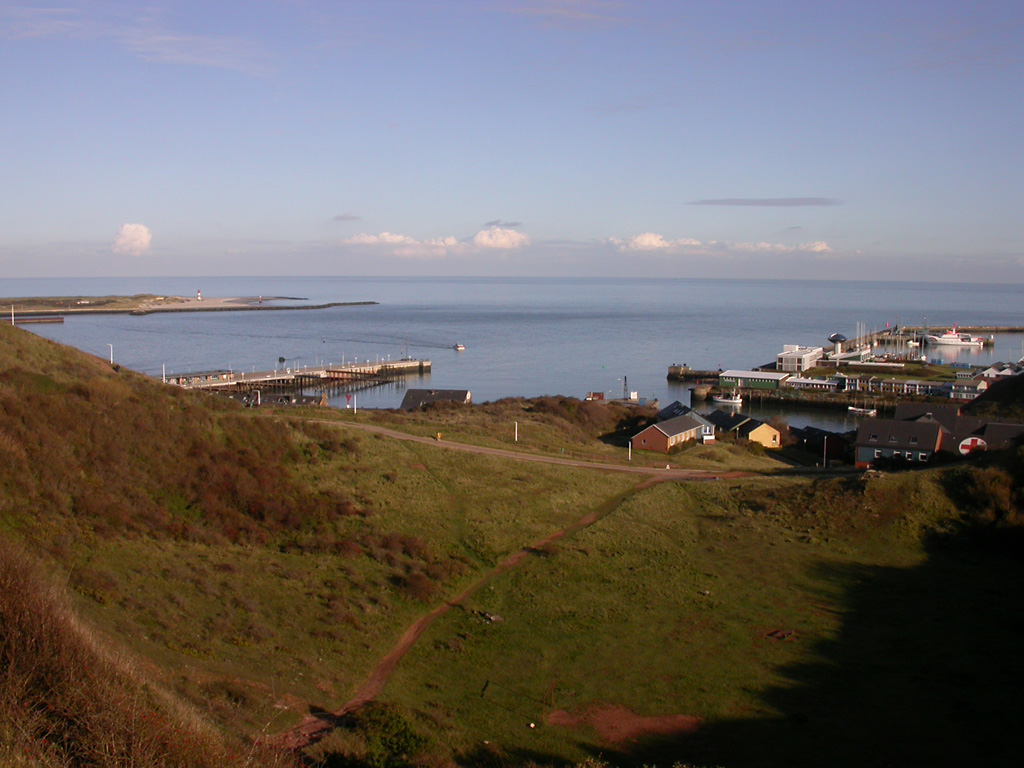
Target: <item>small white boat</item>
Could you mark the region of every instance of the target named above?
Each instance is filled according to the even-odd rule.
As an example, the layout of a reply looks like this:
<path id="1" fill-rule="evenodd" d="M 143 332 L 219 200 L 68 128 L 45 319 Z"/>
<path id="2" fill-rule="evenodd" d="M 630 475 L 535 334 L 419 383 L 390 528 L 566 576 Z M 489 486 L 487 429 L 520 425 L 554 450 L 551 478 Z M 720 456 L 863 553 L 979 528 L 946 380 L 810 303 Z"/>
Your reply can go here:
<path id="1" fill-rule="evenodd" d="M 862 407 L 848 406 L 848 412 L 852 414 L 869 417 L 873 417 L 877 416 L 877 409 L 863 408 Z"/>
<path id="2" fill-rule="evenodd" d="M 460 343 L 458 343 L 453 346 L 453 349 L 460 352 L 465 350 L 465 346 Z"/>
<path id="3" fill-rule="evenodd" d="M 742 406 L 742 396 L 738 393 L 733 393 L 729 394 L 712 395 L 712 402 L 716 404 L 737 407 Z"/>

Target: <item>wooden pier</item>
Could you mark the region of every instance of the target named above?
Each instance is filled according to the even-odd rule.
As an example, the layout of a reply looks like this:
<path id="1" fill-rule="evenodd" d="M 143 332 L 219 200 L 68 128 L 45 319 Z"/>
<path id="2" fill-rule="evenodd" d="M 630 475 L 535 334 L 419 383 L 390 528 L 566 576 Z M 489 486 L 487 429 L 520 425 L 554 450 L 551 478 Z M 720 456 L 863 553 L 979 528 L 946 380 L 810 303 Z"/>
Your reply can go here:
<path id="1" fill-rule="evenodd" d="M 382 361 L 375 363 L 356 363 L 296 368 L 285 368 L 272 371 L 256 372 L 217 371 L 180 374 L 166 377 L 165 381 L 188 389 L 228 392 L 242 392 L 260 389 L 282 390 L 327 389 L 352 384 L 370 384 L 391 382 L 410 374 L 430 373 L 431 360 L 404 359 L 396 361 Z"/>

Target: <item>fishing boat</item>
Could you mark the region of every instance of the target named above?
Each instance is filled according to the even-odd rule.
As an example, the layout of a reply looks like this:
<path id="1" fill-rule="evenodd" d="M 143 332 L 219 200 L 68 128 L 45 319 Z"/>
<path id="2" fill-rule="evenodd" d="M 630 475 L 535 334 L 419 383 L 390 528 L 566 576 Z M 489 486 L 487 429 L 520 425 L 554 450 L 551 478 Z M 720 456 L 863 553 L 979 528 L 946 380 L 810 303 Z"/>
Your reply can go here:
<path id="1" fill-rule="evenodd" d="M 737 392 L 725 393 L 712 396 L 712 402 L 716 404 L 737 407 L 742 406 L 742 396 Z"/>

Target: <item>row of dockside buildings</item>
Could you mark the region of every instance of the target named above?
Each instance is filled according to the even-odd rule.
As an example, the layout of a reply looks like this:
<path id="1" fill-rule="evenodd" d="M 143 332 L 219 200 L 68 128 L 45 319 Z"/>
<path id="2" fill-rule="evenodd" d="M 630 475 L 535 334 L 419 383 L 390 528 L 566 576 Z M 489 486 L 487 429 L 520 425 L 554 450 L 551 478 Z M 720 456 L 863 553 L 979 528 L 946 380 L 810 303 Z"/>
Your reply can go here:
<path id="1" fill-rule="evenodd" d="M 835 373 L 825 377 L 805 378 L 801 373 L 822 363 L 822 349 L 788 346 L 778 356 L 775 368 L 771 370 L 727 370 L 719 373 L 718 384 L 722 390 L 739 389 L 757 391 L 784 390 L 830 393 L 858 393 L 881 395 L 941 397 L 961 401 L 973 400 L 993 383 L 1004 378 L 1020 374 L 1024 369 L 1021 364 L 996 363 L 985 368 L 958 370 L 953 381 L 927 381 L 899 378 L 895 376 L 904 366 L 900 363 L 846 358 L 846 362 L 856 364 L 858 372 L 843 372 L 837 364 Z"/>
<path id="2" fill-rule="evenodd" d="M 788 389 L 829 393 L 863 393 L 867 395 L 914 396 L 950 399 L 950 403 L 899 401 L 892 418 L 863 418 L 849 444 L 856 467 L 864 469 L 881 464 L 927 465 L 940 453 L 967 455 L 976 451 L 1006 449 L 1024 440 L 1024 424 L 997 422 L 961 414 L 961 405 L 986 391 L 993 383 L 1024 373 L 1022 363 L 996 363 L 983 368 L 957 370 L 954 381 L 922 381 L 896 377 L 903 364 L 896 362 L 871 360 L 869 348 L 844 353 L 841 357 L 826 354 L 819 348 L 788 346 L 778 355 L 774 370 L 724 371 L 718 376 L 721 389 L 739 389 L 757 391 Z M 835 365 L 835 372 L 825 377 L 811 378 L 800 375 L 808 368 Z M 857 366 L 857 373 L 841 370 L 851 364 Z"/>

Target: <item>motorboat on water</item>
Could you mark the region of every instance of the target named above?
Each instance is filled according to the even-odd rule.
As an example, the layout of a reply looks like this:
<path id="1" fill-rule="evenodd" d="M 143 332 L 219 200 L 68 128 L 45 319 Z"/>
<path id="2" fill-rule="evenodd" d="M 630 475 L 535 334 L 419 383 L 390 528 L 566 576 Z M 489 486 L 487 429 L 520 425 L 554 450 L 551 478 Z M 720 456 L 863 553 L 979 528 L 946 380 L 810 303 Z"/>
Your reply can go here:
<path id="1" fill-rule="evenodd" d="M 465 350 L 465 346 L 460 343 L 458 343 L 453 346 L 454 351 L 460 351 L 460 352 Z"/>
<path id="2" fill-rule="evenodd" d="M 949 346 L 972 348 L 982 348 L 986 341 L 982 338 L 958 331 L 955 325 L 951 330 L 941 334 L 929 334 L 925 336 L 926 343 L 930 345 Z"/>
<path id="3" fill-rule="evenodd" d="M 715 395 L 712 396 L 712 402 L 716 404 L 736 407 L 740 407 L 742 404 L 742 397 L 737 391 L 732 393 Z"/>
<path id="4" fill-rule="evenodd" d="M 877 409 L 873 409 L 864 407 L 848 406 L 848 410 L 849 414 L 871 417 L 877 416 Z"/>

